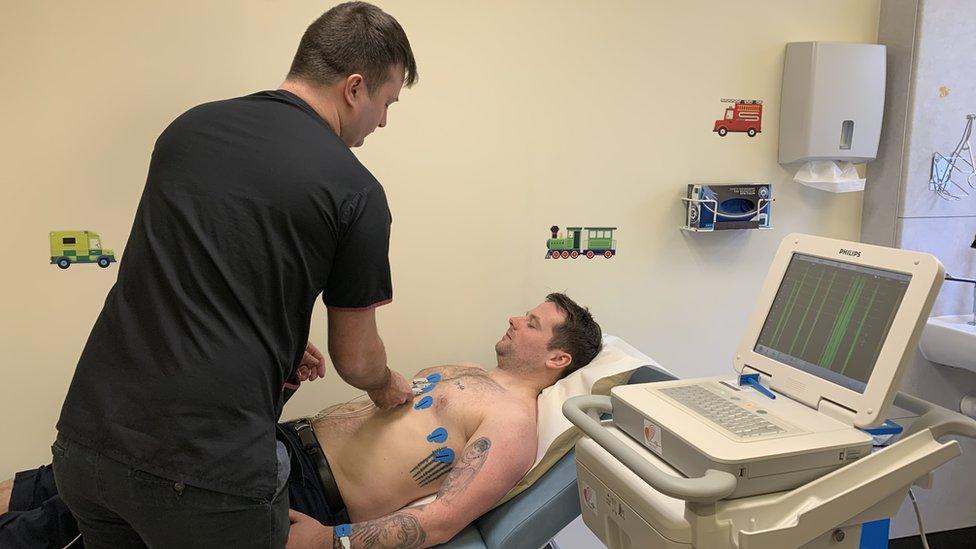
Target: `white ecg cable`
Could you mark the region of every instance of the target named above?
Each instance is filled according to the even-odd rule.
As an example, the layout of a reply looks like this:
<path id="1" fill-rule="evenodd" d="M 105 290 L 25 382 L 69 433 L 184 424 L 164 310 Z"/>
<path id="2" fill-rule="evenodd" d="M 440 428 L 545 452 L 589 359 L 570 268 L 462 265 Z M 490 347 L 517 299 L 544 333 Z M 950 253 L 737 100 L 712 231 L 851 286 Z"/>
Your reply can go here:
<path id="1" fill-rule="evenodd" d="M 372 401 L 366 402 L 364 407 L 342 413 L 336 413 L 341 407 L 367 396 L 367 393 L 362 393 L 332 408 L 332 411 L 314 415 L 312 419 L 316 420 L 328 418 L 341 418 L 358 416 L 377 407 Z M 412 393 L 415 397 L 423 394 L 427 386 L 450 380 L 455 378 L 441 378 L 437 380 L 430 380 L 427 378 L 415 378 L 411 380 Z"/>
<path id="2" fill-rule="evenodd" d="M 79 533 L 74 539 L 62 548 L 63 549 L 67 549 L 71 546 L 81 538 L 81 534 Z"/>

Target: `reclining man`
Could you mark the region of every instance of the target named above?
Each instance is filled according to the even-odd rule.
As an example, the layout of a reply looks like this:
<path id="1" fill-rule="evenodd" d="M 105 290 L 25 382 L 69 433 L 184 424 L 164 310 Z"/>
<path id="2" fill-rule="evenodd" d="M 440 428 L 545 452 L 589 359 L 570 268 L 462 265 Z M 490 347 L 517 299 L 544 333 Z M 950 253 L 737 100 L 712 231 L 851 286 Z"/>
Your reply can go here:
<path id="1" fill-rule="evenodd" d="M 492 508 L 532 467 L 537 452 L 536 405 L 539 392 L 590 361 L 600 350 L 601 330 L 588 311 L 563 294 L 550 294 L 544 302 L 522 316 L 510 318 L 508 330 L 495 346 L 498 367 L 487 371 L 475 366 L 457 365 L 426 368 L 415 376 L 422 391 L 409 405 L 382 411 L 365 402 L 335 405 L 310 418 L 279 424 L 278 437 L 288 447 L 292 462 L 288 493 L 292 520 L 288 547 L 341 547 L 340 537 L 347 536 L 351 547 L 426 547 L 446 542 L 480 515 Z M 36 502 L 19 506 L 45 507 L 32 512 L 51 518 L 55 527 L 64 520 L 56 514 L 63 505 L 42 499 L 48 493 L 35 488 Z M 0 545 L 5 546 L 5 529 L 13 530 L 17 522 L 0 514 Z M 437 493 L 436 499 L 429 504 L 403 509 L 410 502 Z M 34 483 L 46 474 L 43 469 L 19 476 Z M 0 512 L 7 503 L 0 493 Z"/>

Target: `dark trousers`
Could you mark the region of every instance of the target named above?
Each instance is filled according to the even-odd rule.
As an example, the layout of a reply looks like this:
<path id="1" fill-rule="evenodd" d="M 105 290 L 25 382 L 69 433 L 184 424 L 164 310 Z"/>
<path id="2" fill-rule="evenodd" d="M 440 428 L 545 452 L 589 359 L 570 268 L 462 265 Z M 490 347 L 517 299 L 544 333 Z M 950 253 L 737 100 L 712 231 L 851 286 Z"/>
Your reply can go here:
<path id="1" fill-rule="evenodd" d="M 75 539 L 79 533 L 76 521 L 58 495 L 53 475 L 50 466 L 41 466 L 40 468 L 17 473 L 15 477 L 8 512 L 0 514 L 0 549 L 26 549 L 53 548 L 60 549 L 75 540 L 71 549 L 83 549 L 83 541 Z"/>
<path id="2" fill-rule="evenodd" d="M 166 548 L 284 548 L 289 528 L 288 499 L 284 478 L 279 484 L 279 491 L 271 501 L 205 490 L 166 479 L 131 467 L 75 442 L 59 436 L 52 447 L 54 471 L 60 496 L 76 518 L 86 547 L 90 549 L 110 548 L 115 549 L 151 547 Z"/>
<path id="3" fill-rule="evenodd" d="M 0 549 L 58 549 L 71 543 L 71 549 L 81 549 L 85 546 L 82 539 L 77 539 L 79 532 L 77 523 L 67 506 L 58 494 L 52 467 L 45 465 L 37 469 L 17 472 L 14 482 L 9 511 L 0 516 Z M 290 507 L 312 517 L 329 526 L 351 522 L 344 508 L 334 509 L 330 507 L 318 476 L 314 459 L 305 449 L 295 429 L 295 422 L 278 424 L 277 439 L 282 442 L 290 457 L 291 463 L 287 486 Z"/>

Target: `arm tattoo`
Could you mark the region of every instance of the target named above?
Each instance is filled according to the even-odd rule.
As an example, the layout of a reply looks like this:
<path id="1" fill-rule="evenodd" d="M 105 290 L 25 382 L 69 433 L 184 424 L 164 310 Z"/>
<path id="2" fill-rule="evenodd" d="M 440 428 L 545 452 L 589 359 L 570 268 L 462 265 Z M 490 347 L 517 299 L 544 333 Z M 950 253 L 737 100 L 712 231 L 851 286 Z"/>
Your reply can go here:
<path id="1" fill-rule="evenodd" d="M 491 444 L 490 438 L 481 437 L 469 445 L 465 450 L 460 460 L 446 478 L 438 493 L 438 499 L 449 501 L 457 494 L 464 490 L 483 466 L 487 458 Z"/>
<path id="2" fill-rule="evenodd" d="M 421 547 L 426 542 L 427 535 L 415 514 L 403 512 L 398 512 L 381 518 L 352 525 L 352 532 L 350 536 L 350 541 L 353 547 L 411 549 Z"/>

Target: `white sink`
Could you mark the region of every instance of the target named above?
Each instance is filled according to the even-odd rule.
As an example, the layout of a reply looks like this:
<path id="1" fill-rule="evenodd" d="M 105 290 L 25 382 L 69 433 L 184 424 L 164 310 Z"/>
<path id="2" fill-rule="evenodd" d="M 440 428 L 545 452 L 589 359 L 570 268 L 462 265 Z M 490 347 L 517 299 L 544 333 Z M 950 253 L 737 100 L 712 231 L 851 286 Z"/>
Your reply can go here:
<path id="1" fill-rule="evenodd" d="M 973 314 L 941 316 L 929 318 L 920 339 L 919 347 L 924 357 L 929 361 L 950 366 L 976 371 L 976 326 L 969 324 L 973 319 Z"/>

